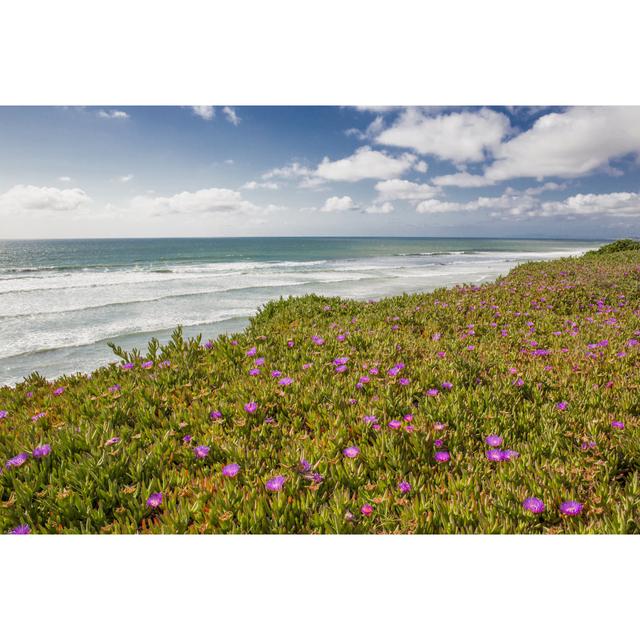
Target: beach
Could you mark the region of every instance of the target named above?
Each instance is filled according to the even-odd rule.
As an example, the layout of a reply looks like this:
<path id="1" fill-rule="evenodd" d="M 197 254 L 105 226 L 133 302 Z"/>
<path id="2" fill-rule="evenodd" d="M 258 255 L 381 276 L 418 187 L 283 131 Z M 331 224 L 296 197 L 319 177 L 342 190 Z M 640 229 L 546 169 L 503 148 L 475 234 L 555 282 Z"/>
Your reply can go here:
<path id="1" fill-rule="evenodd" d="M 520 262 L 578 255 L 603 243 L 596 241 L 417 238 L 185 238 L 173 239 L 0 241 L 0 385 L 15 384 L 35 370 L 48 378 L 75 372 L 89 372 L 115 359 L 107 343 L 111 340 L 127 349 L 143 348 L 153 336 L 164 343 L 179 324 L 188 338 L 200 334 L 206 339 L 242 329 L 257 310 L 269 300 L 312 293 L 360 300 L 407 293 L 426 292 L 455 284 L 488 282 L 504 274 Z"/>

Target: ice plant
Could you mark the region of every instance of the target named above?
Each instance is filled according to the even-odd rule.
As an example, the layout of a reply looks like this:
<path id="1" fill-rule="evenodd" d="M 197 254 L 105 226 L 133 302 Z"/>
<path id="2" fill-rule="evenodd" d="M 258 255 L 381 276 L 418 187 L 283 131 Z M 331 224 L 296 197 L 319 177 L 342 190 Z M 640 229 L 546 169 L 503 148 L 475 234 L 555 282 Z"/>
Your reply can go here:
<path id="1" fill-rule="evenodd" d="M 116 436 L 114 436 L 106 441 L 105 444 L 106 446 L 110 446 L 116 444 L 120 442 L 120 438 Z"/>
<path id="2" fill-rule="evenodd" d="M 365 503 L 361 508 L 361 513 L 366 517 L 368 517 L 372 515 L 373 511 L 373 506 L 367 503 Z"/>
<path id="3" fill-rule="evenodd" d="M 8 411 L 6 410 L 0 410 L 0 419 L 3 419 L 7 417 L 8 415 Z"/>
<path id="4" fill-rule="evenodd" d="M 492 449 L 485 452 L 486 458 L 491 461 L 499 462 L 503 460 L 503 453 L 501 450 L 497 449 Z"/>
<path id="5" fill-rule="evenodd" d="M 611 426 L 616 429 L 623 430 L 625 425 L 624 426 L 624 422 L 618 420 L 614 420 L 611 422 Z"/>
<path id="6" fill-rule="evenodd" d="M 524 509 L 532 513 L 537 514 L 542 513 L 545 508 L 544 502 L 540 499 L 536 497 L 528 497 L 523 501 L 522 505 Z"/>
<path id="7" fill-rule="evenodd" d="M 147 506 L 153 509 L 160 507 L 163 501 L 163 495 L 161 492 L 151 493 L 146 502 Z"/>
<path id="8" fill-rule="evenodd" d="M 583 504 L 579 502 L 573 501 L 565 501 L 560 506 L 560 512 L 564 515 L 573 516 L 578 515 L 582 512 L 583 508 Z"/>
<path id="9" fill-rule="evenodd" d="M 439 451 L 434 454 L 434 458 L 436 462 L 441 463 L 442 463 L 450 461 L 451 457 L 448 451 Z"/>
<path id="10" fill-rule="evenodd" d="M 222 414 L 221 412 L 217 410 L 214 410 L 210 412 L 209 416 L 211 420 L 218 420 L 222 418 Z"/>
<path id="11" fill-rule="evenodd" d="M 210 450 L 210 447 L 204 445 L 201 445 L 194 447 L 194 454 L 197 459 L 201 459 L 205 458 L 208 454 Z"/>
<path id="12" fill-rule="evenodd" d="M 285 476 L 279 475 L 268 480 L 265 484 L 266 489 L 273 492 L 279 492 L 283 487 L 284 483 L 286 479 Z"/>
<path id="13" fill-rule="evenodd" d="M 399 491 L 403 494 L 405 494 L 411 491 L 411 486 L 409 482 L 405 481 L 401 481 L 400 483 L 399 481 L 398 487 Z"/>
<path id="14" fill-rule="evenodd" d="M 499 447 L 503 442 L 503 438 L 498 435 L 493 434 L 488 436 L 485 440 L 486 444 L 492 447 Z"/>
<path id="15" fill-rule="evenodd" d="M 278 381 L 278 385 L 283 386 L 287 386 L 291 385 L 294 381 L 292 378 L 288 377 L 283 377 Z"/>
<path id="16" fill-rule="evenodd" d="M 65 387 L 58 387 L 53 391 L 53 395 L 55 396 L 59 396 L 63 394 L 65 391 Z"/>
<path id="17" fill-rule="evenodd" d="M 356 458 L 360 453 L 360 449 L 355 446 L 351 446 L 346 448 L 343 450 L 343 455 L 348 458 Z"/>
<path id="18" fill-rule="evenodd" d="M 253 413 L 257 410 L 257 403 L 252 401 L 253 402 L 246 403 L 244 406 L 244 410 L 248 413 L 252 414 Z"/>
<path id="19" fill-rule="evenodd" d="M 236 476 L 240 470 L 240 465 L 236 463 L 231 463 L 224 466 L 222 470 L 222 474 L 223 476 L 231 478 Z"/>
<path id="20" fill-rule="evenodd" d="M 31 533 L 31 529 L 29 525 L 27 524 L 21 524 L 16 527 L 9 532 L 14 535 L 27 535 Z"/>
<path id="21" fill-rule="evenodd" d="M 562 411 L 563 411 L 568 407 L 568 403 L 564 401 L 560 401 L 562 402 L 559 402 L 555 405 L 557 410 Z"/>
<path id="22" fill-rule="evenodd" d="M 35 448 L 32 454 L 34 458 L 40 458 L 48 456 L 52 452 L 52 448 L 48 443 L 43 445 Z"/>
<path id="23" fill-rule="evenodd" d="M 27 460 L 30 454 L 26 453 L 20 453 L 7 461 L 5 465 L 6 468 L 15 467 L 19 467 L 23 465 Z"/>

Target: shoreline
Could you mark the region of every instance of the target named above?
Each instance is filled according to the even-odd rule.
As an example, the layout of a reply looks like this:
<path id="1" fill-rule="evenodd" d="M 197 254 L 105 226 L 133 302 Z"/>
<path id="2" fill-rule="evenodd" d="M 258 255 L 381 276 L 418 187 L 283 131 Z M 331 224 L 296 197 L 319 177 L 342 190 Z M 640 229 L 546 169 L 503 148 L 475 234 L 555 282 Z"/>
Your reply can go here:
<path id="1" fill-rule="evenodd" d="M 35 377 L 12 388 L 0 387 L 0 454 L 6 461 L 0 479 L 0 529 L 48 533 L 639 533 L 637 483 L 640 479 L 640 423 L 632 407 L 637 389 L 629 383 L 640 362 L 639 296 L 640 250 L 522 264 L 495 282 L 364 302 L 311 295 L 268 303 L 243 332 L 201 345 L 177 332 L 165 347 L 152 340 L 146 353 L 116 350 L 121 364 L 96 369 L 91 376 L 62 377 L 51 383 Z"/>

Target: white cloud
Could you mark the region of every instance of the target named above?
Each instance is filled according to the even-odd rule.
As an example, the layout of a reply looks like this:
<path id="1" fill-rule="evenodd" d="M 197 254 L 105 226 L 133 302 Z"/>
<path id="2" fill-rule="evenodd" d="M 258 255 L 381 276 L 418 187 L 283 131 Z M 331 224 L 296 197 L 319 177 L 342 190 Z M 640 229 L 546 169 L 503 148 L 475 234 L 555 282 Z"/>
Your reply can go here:
<path id="1" fill-rule="evenodd" d="M 541 116 L 530 129 L 499 146 L 495 152 L 496 160 L 485 171 L 486 179 L 496 181 L 520 177 L 532 177 L 540 179 L 551 176 L 564 177 L 576 177 L 607 167 L 610 160 L 624 155 L 640 153 L 640 107 L 572 107 L 561 113 L 552 113 Z"/>
<path id="2" fill-rule="evenodd" d="M 632 192 L 616 192 L 603 194 L 577 194 L 568 198 L 562 202 L 548 202 L 543 204 L 543 215 L 600 215 L 623 216 L 640 216 L 640 193 Z"/>
<path id="3" fill-rule="evenodd" d="M 364 210 L 368 213 L 377 214 L 388 214 L 394 212 L 394 205 L 388 201 L 380 204 L 373 203 Z"/>
<path id="4" fill-rule="evenodd" d="M 369 178 L 382 180 L 397 177 L 409 170 L 415 164 L 417 159 L 415 155 L 407 153 L 399 157 L 393 157 L 384 152 L 373 150 L 369 146 L 359 147 L 351 156 L 333 162 L 326 156 L 315 171 L 315 176 L 327 180 L 353 182 Z"/>
<path id="5" fill-rule="evenodd" d="M 192 106 L 191 108 L 194 114 L 203 119 L 209 121 L 213 119 L 215 115 L 215 111 L 214 107 L 210 106 Z"/>
<path id="6" fill-rule="evenodd" d="M 123 111 L 119 110 L 107 110 L 101 109 L 97 112 L 97 116 L 104 119 L 129 119 L 129 114 Z"/>
<path id="7" fill-rule="evenodd" d="M 246 183 L 241 187 L 242 189 L 253 190 L 259 189 L 278 190 L 280 186 L 276 183 L 267 181 L 261 182 L 254 181 L 250 181 Z"/>
<path id="8" fill-rule="evenodd" d="M 39 187 L 31 185 L 16 185 L 0 196 L 0 211 L 4 213 L 19 213 L 27 211 L 60 212 L 69 212 L 74 211 L 91 202 L 91 198 L 82 190 L 78 188 L 68 189 L 60 189 L 53 187 Z"/>
<path id="9" fill-rule="evenodd" d="M 273 169 L 261 175 L 264 180 L 268 180 L 274 178 L 290 179 L 298 177 L 312 176 L 313 171 L 297 162 L 278 168 Z"/>
<path id="10" fill-rule="evenodd" d="M 123 183 L 130 182 L 134 177 L 134 175 L 132 174 L 126 174 L 128 175 L 124 175 L 117 178 L 118 181 Z"/>
<path id="11" fill-rule="evenodd" d="M 167 197 L 160 197 L 138 196 L 132 200 L 132 207 L 143 212 L 153 216 L 159 216 L 171 214 L 194 215 L 218 214 L 222 215 L 233 214 L 259 214 L 263 209 L 245 200 L 239 192 L 224 188 L 210 188 L 191 192 L 186 191 Z"/>
<path id="12" fill-rule="evenodd" d="M 455 174 L 442 175 L 434 177 L 432 181 L 435 185 L 442 186 L 471 187 L 480 187 L 493 184 L 493 182 L 489 180 L 484 176 L 479 174 L 470 174 L 467 172 L 462 172 Z"/>
<path id="13" fill-rule="evenodd" d="M 226 159 L 225 161 L 224 159 L 224 164 L 231 165 L 235 164 L 233 159 Z"/>
<path id="14" fill-rule="evenodd" d="M 380 144 L 409 148 L 423 154 L 431 154 L 458 163 L 483 161 L 488 153 L 497 147 L 510 130 L 510 122 L 507 116 L 487 108 L 474 111 L 457 112 L 432 116 L 417 108 L 409 108 L 401 114 L 392 126 L 379 134 L 375 140 Z"/>
<path id="15" fill-rule="evenodd" d="M 358 209 L 350 196 L 344 196 L 342 197 L 334 196 L 327 199 L 321 210 L 324 212 L 333 212 L 348 211 Z"/>
<path id="16" fill-rule="evenodd" d="M 64 182 L 71 182 L 72 180 L 72 178 L 68 176 L 60 176 L 58 179 L 59 181 Z"/>
<path id="17" fill-rule="evenodd" d="M 424 160 L 420 160 L 422 161 L 417 162 L 414 168 L 417 172 L 424 173 L 428 172 L 428 165 Z"/>
<path id="18" fill-rule="evenodd" d="M 227 120 L 235 126 L 239 124 L 241 120 L 237 115 L 233 107 L 226 106 L 223 108 L 223 112 Z"/>
<path id="19" fill-rule="evenodd" d="M 577 194 L 562 201 L 543 201 L 534 196 L 543 191 L 552 191 L 564 187 L 555 183 L 548 183 L 536 191 L 532 190 L 518 191 L 509 187 L 502 195 L 495 197 L 482 197 L 464 203 L 429 199 L 419 203 L 415 210 L 420 213 L 445 213 L 486 211 L 495 216 L 519 216 L 536 217 L 588 215 L 601 217 L 606 216 L 640 216 L 640 194 L 633 192 L 619 192 L 600 194 Z"/>
<path id="20" fill-rule="evenodd" d="M 355 128 L 346 129 L 345 133 L 346 135 L 353 136 L 360 140 L 365 140 L 374 138 L 384 127 L 384 121 L 383 117 L 379 115 L 368 125 L 364 132 L 359 129 Z"/>
<path id="21" fill-rule="evenodd" d="M 375 189 L 378 193 L 378 200 L 384 201 L 395 200 L 418 200 L 432 197 L 440 192 L 440 188 L 427 184 L 423 184 L 401 179 L 391 179 L 376 184 Z"/>

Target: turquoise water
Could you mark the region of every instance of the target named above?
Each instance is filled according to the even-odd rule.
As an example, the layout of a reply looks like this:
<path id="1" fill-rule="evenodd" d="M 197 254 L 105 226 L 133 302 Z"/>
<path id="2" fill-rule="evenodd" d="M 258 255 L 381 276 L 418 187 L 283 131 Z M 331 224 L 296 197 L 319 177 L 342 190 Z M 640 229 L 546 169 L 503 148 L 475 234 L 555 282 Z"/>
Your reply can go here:
<path id="1" fill-rule="evenodd" d="M 0 384 L 13 384 L 35 370 L 48 377 L 93 369 L 115 359 L 106 343 L 112 340 L 126 348 L 143 347 L 153 335 L 164 341 L 179 323 L 187 336 L 201 334 L 206 338 L 241 329 L 258 307 L 271 299 L 309 293 L 367 299 L 407 292 L 426 291 L 463 282 L 483 283 L 507 272 L 519 262 L 575 255 L 603 244 L 597 241 L 412 238 L 257 238 L 193 239 L 167 239 L 0 241 Z"/>

